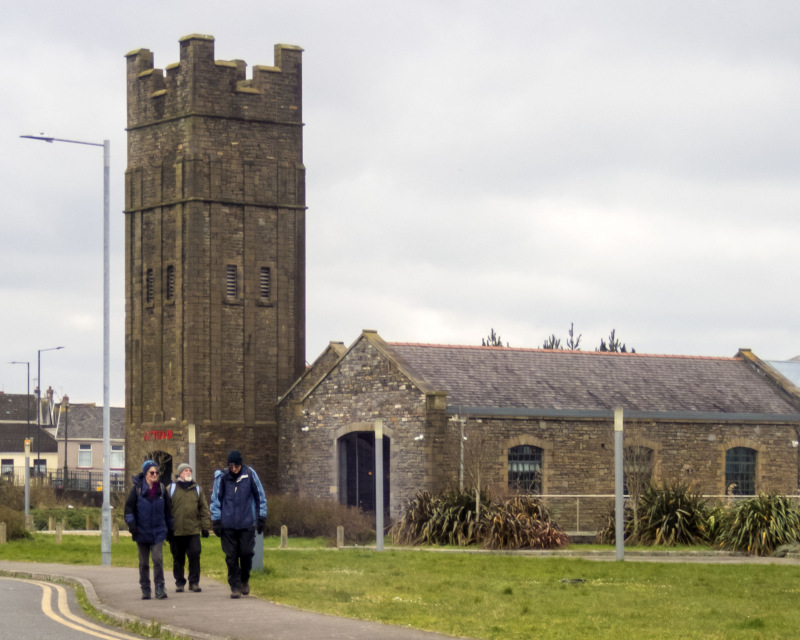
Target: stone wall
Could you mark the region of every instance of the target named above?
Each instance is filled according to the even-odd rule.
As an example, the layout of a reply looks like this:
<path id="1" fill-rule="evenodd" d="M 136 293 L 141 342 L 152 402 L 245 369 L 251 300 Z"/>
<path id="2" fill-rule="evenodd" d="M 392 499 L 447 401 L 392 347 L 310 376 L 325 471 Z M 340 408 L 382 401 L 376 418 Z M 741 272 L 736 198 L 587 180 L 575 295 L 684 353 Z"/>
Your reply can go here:
<path id="1" fill-rule="evenodd" d="M 425 437 L 433 428 L 426 415 L 426 396 L 404 376 L 393 363 L 368 341 L 362 339 L 349 352 L 310 392 L 302 403 L 295 405 L 289 397 L 280 404 L 280 462 L 283 475 L 279 486 L 282 491 L 302 493 L 339 500 L 337 439 L 353 431 L 373 431 L 375 419 L 384 419 L 384 433 L 391 439 L 390 480 L 391 486 L 390 515 L 396 517 L 416 491 L 433 483 L 436 471 L 433 467 L 431 439 Z M 420 435 L 424 436 L 422 440 L 414 440 Z"/>

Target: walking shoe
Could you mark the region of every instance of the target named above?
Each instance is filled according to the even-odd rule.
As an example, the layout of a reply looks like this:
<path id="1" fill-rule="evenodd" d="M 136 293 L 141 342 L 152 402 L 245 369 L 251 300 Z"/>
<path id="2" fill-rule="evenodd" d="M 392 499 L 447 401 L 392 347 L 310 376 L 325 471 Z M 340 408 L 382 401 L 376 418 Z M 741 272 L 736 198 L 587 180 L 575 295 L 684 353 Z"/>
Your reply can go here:
<path id="1" fill-rule="evenodd" d="M 188 588 L 190 590 L 188 591 L 196 592 L 200 592 L 203 590 L 196 584 L 190 584 Z"/>
<path id="2" fill-rule="evenodd" d="M 142 598 L 143 600 L 147 600 L 151 599 L 151 590 L 149 586 L 147 587 L 143 587 L 141 588 L 142 592 Z"/>
<path id="3" fill-rule="evenodd" d="M 249 595 L 250 591 L 249 583 L 243 583 L 241 587 L 241 591 L 242 595 L 246 596 Z"/>
<path id="4" fill-rule="evenodd" d="M 241 597 L 242 593 L 242 591 L 238 588 L 232 588 L 230 597 L 233 599 L 237 599 Z"/>
<path id="5" fill-rule="evenodd" d="M 175 592 L 178 593 L 184 592 L 184 586 L 182 585 L 176 585 Z"/>
<path id="6" fill-rule="evenodd" d="M 168 597 L 163 584 L 157 584 L 155 588 L 155 598 L 158 599 L 165 599 Z"/>

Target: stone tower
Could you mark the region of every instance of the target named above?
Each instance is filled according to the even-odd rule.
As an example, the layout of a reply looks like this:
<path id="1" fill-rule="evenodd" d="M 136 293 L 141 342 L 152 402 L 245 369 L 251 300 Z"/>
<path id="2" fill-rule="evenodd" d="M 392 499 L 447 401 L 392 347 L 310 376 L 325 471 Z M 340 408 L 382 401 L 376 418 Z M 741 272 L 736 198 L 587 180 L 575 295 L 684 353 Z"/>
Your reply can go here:
<path id="1" fill-rule="evenodd" d="M 213 469 L 225 466 L 229 449 L 238 448 L 269 488 L 277 483 L 276 401 L 305 367 L 305 175 L 302 139 L 301 48 L 276 44 L 273 66 L 255 66 L 248 80 L 244 61 L 215 61 L 213 37 L 192 34 L 180 40 L 180 60 L 163 70 L 154 68 L 152 52 L 144 48 L 127 54 L 127 126 L 128 158 L 125 206 L 126 282 L 126 464 L 128 475 L 139 471 L 144 458 L 156 456 L 164 473 L 188 458 L 190 432 L 195 432 L 198 481 L 210 490 Z"/>

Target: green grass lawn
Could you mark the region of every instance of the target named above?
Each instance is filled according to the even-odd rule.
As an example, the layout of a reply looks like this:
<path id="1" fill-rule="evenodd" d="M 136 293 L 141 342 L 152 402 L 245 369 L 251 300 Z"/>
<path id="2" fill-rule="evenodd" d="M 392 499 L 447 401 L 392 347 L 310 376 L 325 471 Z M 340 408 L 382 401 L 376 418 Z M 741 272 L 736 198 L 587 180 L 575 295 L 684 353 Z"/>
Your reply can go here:
<path id="1" fill-rule="evenodd" d="M 578 638 L 794 638 L 800 627 L 800 567 L 773 565 L 708 565 L 595 561 L 565 557 L 533 557 L 356 549 L 336 550 L 319 548 L 325 542 L 290 540 L 290 547 L 304 550 L 278 550 L 278 540 L 270 538 L 265 542 L 264 571 L 255 573 L 251 580 L 252 593 L 270 600 L 326 613 L 411 626 L 469 638 L 528 639 L 533 637 Z M 63 545 L 56 545 L 53 536 L 37 535 L 31 540 L 10 543 L 0 548 L 0 559 L 71 563 L 100 563 L 100 538 L 65 536 Z M 206 575 L 225 582 L 225 565 L 218 538 L 203 540 L 202 572 Z M 126 538 L 111 548 L 113 565 L 136 567 L 136 545 Z M 165 563 L 168 567 L 172 558 L 165 552 Z"/>

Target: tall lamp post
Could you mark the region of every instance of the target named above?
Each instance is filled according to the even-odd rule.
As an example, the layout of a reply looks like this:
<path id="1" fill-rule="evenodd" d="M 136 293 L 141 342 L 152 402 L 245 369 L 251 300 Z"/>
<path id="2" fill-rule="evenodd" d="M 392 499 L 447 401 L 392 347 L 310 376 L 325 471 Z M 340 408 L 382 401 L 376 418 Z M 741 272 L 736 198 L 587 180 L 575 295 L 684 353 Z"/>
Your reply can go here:
<path id="1" fill-rule="evenodd" d="M 39 476 L 41 472 L 41 441 L 40 437 L 41 421 L 40 422 L 41 412 L 41 353 L 45 351 L 57 350 L 64 349 L 63 345 L 58 347 L 50 348 L 38 350 L 37 357 L 37 432 L 36 436 L 37 448 L 37 461 L 35 464 L 37 476 Z"/>
<path id="2" fill-rule="evenodd" d="M 64 467 L 63 484 L 64 488 L 68 488 L 68 427 L 69 405 L 69 396 L 65 394 L 62 399 L 62 406 L 65 410 L 65 419 L 64 442 Z"/>
<path id="3" fill-rule="evenodd" d="M 110 412 L 109 392 L 110 314 L 110 251 L 109 247 L 110 229 L 109 207 L 110 203 L 110 141 L 106 139 L 101 143 L 89 142 L 41 136 L 24 135 L 20 137 L 37 140 L 42 140 L 49 143 L 58 142 L 72 143 L 103 148 L 104 206 L 103 231 L 104 259 L 103 267 L 104 277 L 104 319 L 103 342 L 103 498 L 101 521 L 101 543 L 102 565 L 111 566 L 111 516 L 110 493 Z"/>
<path id="4" fill-rule="evenodd" d="M 9 364 L 25 364 L 27 367 L 27 393 L 26 397 L 27 403 L 27 428 L 25 444 L 27 450 L 30 444 L 30 365 L 29 361 L 22 362 L 20 361 L 13 361 Z M 25 461 L 25 494 L 24 509 L 26 520 L 29 513 L 30 479 L 30 474 L 27 451 L 26 450 Z"/>

